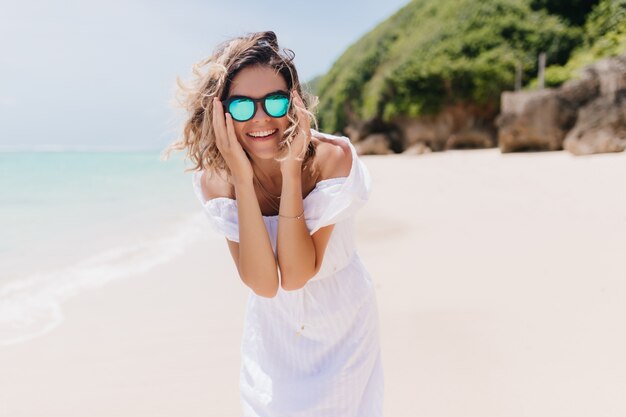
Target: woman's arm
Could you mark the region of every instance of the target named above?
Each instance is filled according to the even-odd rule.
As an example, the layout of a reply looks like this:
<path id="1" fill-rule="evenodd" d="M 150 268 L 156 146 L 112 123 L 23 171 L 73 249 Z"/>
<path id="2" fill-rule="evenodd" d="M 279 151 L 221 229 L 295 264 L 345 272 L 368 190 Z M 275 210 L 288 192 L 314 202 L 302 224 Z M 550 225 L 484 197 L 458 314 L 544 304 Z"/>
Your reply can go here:
<path id="1" fill-rule="evenodd" d="M 231 171 L 237 199 L 239 231 L 239 244 L 237 256 L 233 256 L 242 281 L 253 290 L 256 294 L 267 297 L 274 297 L 278 290 L 278 273 L 276 261 L 269 237 L 262 216 L 253 185 L 253 172 L 251 164 L 236 136 L 231 114 L 224 114 L 222 104 L 216 96 L 213 100 L 213 125 L 216 135 L 216 144 L 221 154 Z"/>
<path id="2" fill-rule="evenodd" d="M 243 282 L 257 294 L 266 297 L 273 297 L 278 291 L 278 269 L 267 231 L 265 227 L 252 185 L 243 181 L 235 186 L 237 199 L 239 230 L 239 238 L 240 242 L 232 241 L 226 238 L 231 255 Z M 204 173 L 200 180 L 201 188 L 205 200 L 221 197 L 232 198 L 231 185 L 217 174 L 209 176 Z"/>
<path id="3" fill-rule="evenodd" d="M 252 289 L 256 294 L 266 297 L 274 297 L 278 290 L 279 281 L 277 265 L 270 239 L 262 217 L 261 211 L 257 200 L 252 182 L 247 181 L 235 184 L 237 199 L 239 226 L 239 240 L 237 260 L 238 271 L 244 283 Z"/>
<path id="4" fill-rule="evenodd" d="M 277 238 L 277 257 L 281 280 L 281 287 L 285 290 L 295 290 L 303 287 L 320 269 L 326 248 L 332 232 L 334 225 L 327 225 L 310 236 L 304 217 L 292 218 L 303 213 L 303 203 L 301 182 L 302 162 L 293 156 L 307 147 L 310 140 L 310 120 L 306 113 L 304 104 L 298 93 L 293 91 L 293 103 L 298 107 L 300 128 L 292 143 L 295 152 L 282 161 L 280 167 L 283 178 L 279 214 Z M 350 172 L 352 161 L 351 150 L 331 145 L 318 147 L 319 152 L 316 157 L 320 162 L 321 171 L 326 175 L 331 172 L 330 177 L 347 176 Z"/>
<path id="5" fill-rule="evenodd" d="M 311 236 L 305 222 L 304 216 L 298 219 L 279 216 L 278 224 L 277 245 L 278 264 L 281 276 L 281 287 L 286 290 L 295 290 L 301 288 L 319 271 L 334 225 L 324 226 Z M 296 216 L 303 212 L 303 202 L 301 186 L 301 169 L 293 163 L 283 169 L 283 177 L 280 212 L 283 216 Z M 327 145 L 326 152 L 320 152 L 319 158 L 326 166 L 325 172 L 332 169 L 332 177 L 348 176 L 351 165 L 351 154 L 347 153 L 340 147 L 332 145 Z"/>
<path id="6" fill-rule="evenodd" d="M 301 180 L 301 171 L 297 167 L 290 171 L 283 171 L 283 178 L 281 195 L 280 214 L 278 221 L 277 244 L 277 254 L 281 277 L 281 287 L 286 290 L 294 290 L 302 287 L 316 272 L 316 261 L 315 246 L 307 228 L 304 217 L 298 218 L 287 218 L 281 216 L 297 216 L 303 212 L 303 204 Z"/>

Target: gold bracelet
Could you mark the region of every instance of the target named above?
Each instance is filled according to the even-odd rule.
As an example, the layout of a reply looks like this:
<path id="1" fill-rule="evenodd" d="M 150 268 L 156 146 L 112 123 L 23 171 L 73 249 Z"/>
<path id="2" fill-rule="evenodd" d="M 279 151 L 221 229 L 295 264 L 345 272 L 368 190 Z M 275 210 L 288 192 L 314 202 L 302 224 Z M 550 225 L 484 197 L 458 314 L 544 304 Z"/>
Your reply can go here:
<path id="1" fill-rule="evenodd" d="M 299 219 L 303 216 L 304 212 L 304 209 L 303 212 L 299 215 L 294 217 L 286 216 L 283 215 L 279 213 L 280 218 L 281 217 L 293 219 Z"/>

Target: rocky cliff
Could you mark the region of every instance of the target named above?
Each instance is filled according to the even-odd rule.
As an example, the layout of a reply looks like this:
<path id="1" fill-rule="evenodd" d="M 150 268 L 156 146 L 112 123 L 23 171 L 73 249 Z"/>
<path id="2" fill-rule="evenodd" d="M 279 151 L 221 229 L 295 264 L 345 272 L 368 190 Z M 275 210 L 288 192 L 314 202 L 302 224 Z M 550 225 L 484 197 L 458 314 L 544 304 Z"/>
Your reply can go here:
<path id="1" fill-rule="evenodd" d="M 580 155 L 607 152 L 620 152 L 626 150 L 626 54 L 601 60 L 582 70 L 579 78 L 571 80 L 556 89 L 503 93 L 501 104 L 502 111 L 496 122 L 498 129 L 498 143 L 502 152 L 510 152 L 522 150 L 556 150 L 565 149 L 576 155 Z"/>

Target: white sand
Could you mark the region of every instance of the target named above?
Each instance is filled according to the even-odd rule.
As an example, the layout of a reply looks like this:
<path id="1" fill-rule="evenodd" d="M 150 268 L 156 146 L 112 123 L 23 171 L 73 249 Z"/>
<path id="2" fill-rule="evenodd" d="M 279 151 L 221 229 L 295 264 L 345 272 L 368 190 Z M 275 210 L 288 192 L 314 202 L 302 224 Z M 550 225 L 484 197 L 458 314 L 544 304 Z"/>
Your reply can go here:
<path id="1" fill-rule="evenodd" d="M 626 203 L 626 153 L 578 157 L 561 152 L 502 155 L 493 149 L 439 153 L 420 156 L 363 157 L 375 181 L 371 200 L 358 216 L 359 252 L 377 285 L 386 386 L 385 417 L 626 416 Z M 0 348 L 0 417 L 240 416 L 238 397 L 239 348 L 247 290 L 239 280 L 223 238 L 215 235 L 203 221 L 207 237 L 188 248 L 186 254 L 145 274 L 118 281 L 74 297 L 62 306 L 66 320 L 49 334 L 23 343 Z"/>

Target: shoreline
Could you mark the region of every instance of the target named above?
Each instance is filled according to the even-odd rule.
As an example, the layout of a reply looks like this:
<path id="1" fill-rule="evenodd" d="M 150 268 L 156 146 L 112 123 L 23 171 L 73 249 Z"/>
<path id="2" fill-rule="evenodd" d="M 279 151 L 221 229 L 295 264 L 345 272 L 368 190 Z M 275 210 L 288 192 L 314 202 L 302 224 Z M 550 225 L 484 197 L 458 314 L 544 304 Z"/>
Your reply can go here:
<path id="1" fill-rule="evenodd" d="M 37 266 L 20 276 L 12 278 L 0 283 L 0 347 L 21 343 L 44 335 L 60 325 L 64 319 L 63 305 L 68 299 L 79 296 L 86 292 L 97 290 L 113 281 L 127 279 L 158 267 L 162 264 L 182 255 L 185 249 L 201 238 L 196 229 L 203 224 L 204 216 L 202 212 L 196 212 L 187 219 L 174 221 L 158 232 L 144 231 L 143 238 L 127 232 L 121 240 L 114 241 L 111 237 L 107 240 L 108 248 L 100 242 L 99 247 L 91 243 L 79 249 L 83 252 L 76 253 L 77 247 L 66 240 L 65 245 L 70 248 L 72 255 L 60 260 L 52 253 L 45 259 L 37 257 Z M 121 225 L 117 224 L 114 230 L 119 230 Z"/>

